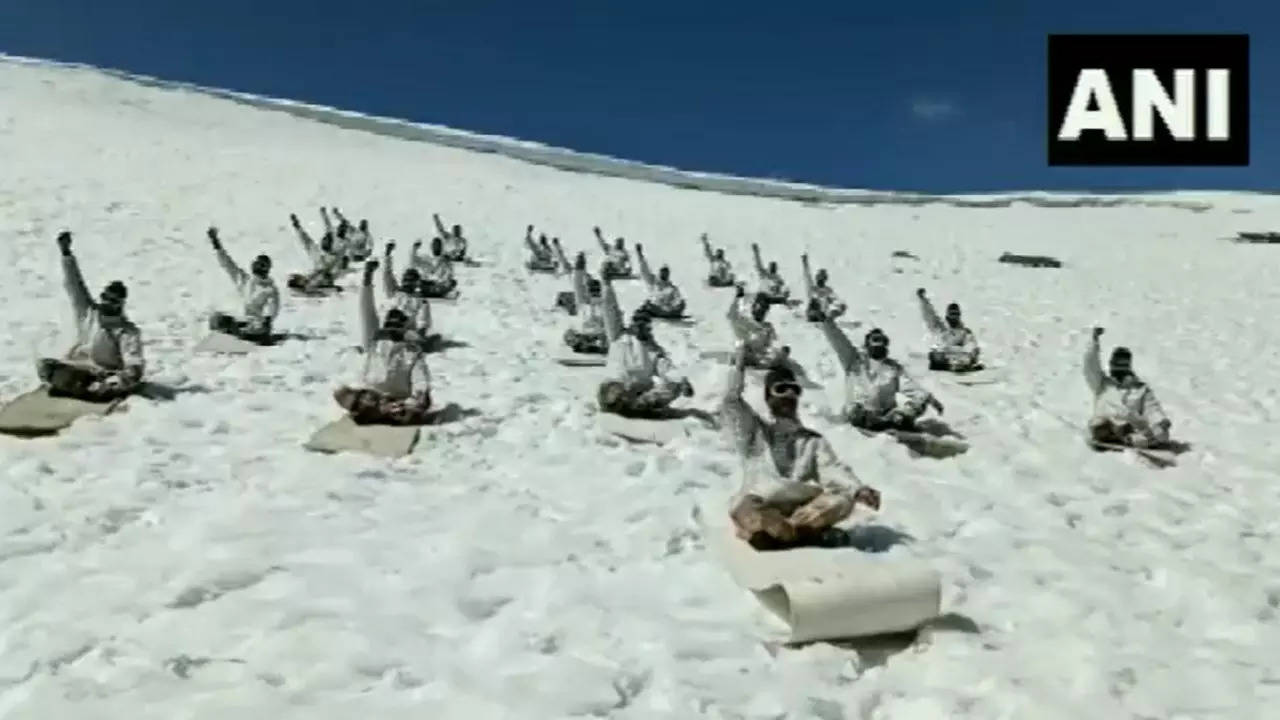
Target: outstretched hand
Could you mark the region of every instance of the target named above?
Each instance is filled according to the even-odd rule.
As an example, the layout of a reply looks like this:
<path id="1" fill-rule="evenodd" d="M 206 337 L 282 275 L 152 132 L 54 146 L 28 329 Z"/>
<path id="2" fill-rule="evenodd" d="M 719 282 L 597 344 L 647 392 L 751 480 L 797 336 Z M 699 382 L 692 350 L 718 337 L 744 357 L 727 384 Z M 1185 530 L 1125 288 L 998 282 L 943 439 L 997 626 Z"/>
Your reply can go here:
<path id="1" fill-rule="evenodd" d="M 856 504 L 862 504 L 867 506 L 874 510 L 879 510 L 881 506 L 881 496 L 878 490 L 868 486 L 864 486 L 855 491 L 852 501 Z"/>
<path id="2" fill-rule="evenodd" d="M 296 228 L 300 226 L 300 222 L 298 216 L 292 212 L 289 217 L 292 225 Z"/>
<path id="3" fill-rule="evenodd" d="M 207 236 L 214 248 L 219 248 L 221 245 L 217 230 L 214 226 L 207 229 Z"/>
<path id="4" fill-rule="evenodd" d="M 635 243 L 635 249 L 636 253 L 639 257 L 643 255 L 643 248 L 640 243 Z"/>
<path id="5" fill-rule="evenodd" d="M 1094 327 L 1092 331 L 1092 336 L 1095 340 L 1099 338 L 1105 332 L 1104 328 L 1100 327 Z"/>
<path id="6" fill-rule="evenodd" d="M 745 296 L 745 286 L 741 283 L 735 283 L 735 297 L 741 298 Z"/>
<path id="7" fill-rule="evenodd" d="M 578 252 L 575 258 L 575 267 L 576 269 L 585 271 L 587 263 L 585 253 L 583 252 Z"/>
<path id="8" fill-rule="evenodd" d="M 923 288 L 919 288 L 916 291 L 916 295 L 923 300 L 926 296 L 926 290 Z"/>
<path id="9" fill-rule="evenodd" d="M 71 232 L 63 230 L 57 237 L 57 243 L 61 251 L 70 253 L 70 251 L 72 240 Z"/>
<path id="10" fill-rule="evenodd" d="M 936 397 L 930 396 L 928 403 L 928 405 L 934 408 L 938 413 L 940 415 L 944 414 L 944 406 Z"/>
<path id="11" fill-rule="evenodd" d="M 391 241 L 386 244 L 384 251 L 384 256 L 389 257 L 391 256 L 396 245 L 395 241 Z"/>

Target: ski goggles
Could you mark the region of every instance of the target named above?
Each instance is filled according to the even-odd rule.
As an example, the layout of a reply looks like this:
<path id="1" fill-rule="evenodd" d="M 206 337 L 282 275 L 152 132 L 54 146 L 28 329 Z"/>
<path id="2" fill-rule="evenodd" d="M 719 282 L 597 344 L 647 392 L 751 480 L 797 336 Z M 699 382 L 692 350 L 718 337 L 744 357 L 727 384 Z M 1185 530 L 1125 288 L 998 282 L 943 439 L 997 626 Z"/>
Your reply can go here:
<path id="1" fill-rule="evenodd" d="M 800 397 L 802 390 L 800 385 L 793 381 L 780 381 L 769 386 L 768 391 L 771 396 L 783 398 L 788 397 Z"/>

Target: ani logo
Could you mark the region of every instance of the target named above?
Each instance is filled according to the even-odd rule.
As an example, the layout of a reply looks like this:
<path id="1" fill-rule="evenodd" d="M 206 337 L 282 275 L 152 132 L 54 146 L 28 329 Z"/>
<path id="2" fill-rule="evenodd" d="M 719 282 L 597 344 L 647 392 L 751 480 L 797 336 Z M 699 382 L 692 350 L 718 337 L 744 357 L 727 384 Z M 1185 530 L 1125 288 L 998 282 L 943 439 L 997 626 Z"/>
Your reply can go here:
<path id="1" fill-rule="evenodd" d="M 1048 162 L 1052 166 L 1106 165 L 1115 166 L 1247 166 L 1249 162 L 1249 35 L 1050 35 L 1048 41 Z"/>

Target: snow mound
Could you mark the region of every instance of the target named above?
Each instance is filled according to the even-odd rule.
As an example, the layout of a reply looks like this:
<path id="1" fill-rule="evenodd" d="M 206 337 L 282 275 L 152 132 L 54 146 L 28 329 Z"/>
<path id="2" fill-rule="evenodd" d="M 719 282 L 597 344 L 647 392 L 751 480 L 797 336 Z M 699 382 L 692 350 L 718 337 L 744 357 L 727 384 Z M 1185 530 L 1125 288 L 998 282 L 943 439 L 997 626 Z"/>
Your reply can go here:
<path id="1" fill-rule="evenodd" d="M 1264 195 L 1176 196 L 1212 206 L 1194 214 L 1138 197 L 1125 204 L 992 199 L 989 209 L 892 203 L 817 208 L 781 199 L 718 194 L 539 166 L 510 157 L 374 134 L 238 104 L 189 89 L 144 86 L 84 68 L 0 62 L 0 194 L 5 332 L 0 335 L 0 397 L 10 398 L 31 386 L 36 355 L 62 350 L 58 327 L 67 317 L 53 236 L 69 227 L 90 286 L 125 279 L 154 377 L 205 388 L 32 442 L 0 437 L 0 621 L 0 712 L 9 717 L 227 718 L 616 717 L 620 718 L 1259 717 L 1280 698 L 1275 656 L 1280 588 L 1276 426 L 1280 289 L 1265 248 L 1217 242 L 1241 209 L 1274 226 L 1279 201 Z M 885 554 L 934 563 L 944 579 L 943 607 L 972 631 L 937 631 L 919 651 L 873 653 L 825 644 L 782 650 L 761 644 L 774 620 L 708 556 L 693 508 L 728 499 L 731 456 L 709 434 L 656 448 L 601 437 L 589 409 L 596 370 L 555 365 L 566 318 L 549 310 L 565 282 L 523 272 L 522 230 L 529 223 L 595 255 L 592 225 L 641 243 L 684 286 L 697 326 L 656 328 L 697 389 L 696 405 L 714 407 L 724 371 L 697 354 L 727 347 L 726 295 L 701 288 L 703 230 L 746 272 L 753 240 L 799 285 L 799 253 L 828 269 L 856 319 L 889 332 L 896 355 L 919 370 L 925 345 L 913 290 L 961 302 L 989 357 L 1011 369 L 1002 383 L 960 389 L 923 375 L 973 449 L 946 461 L 911 457 L 901 446 L 816 419 L 839 394 L 836 366 L 818 331 L 779 312 L 778 329 L 825 391 L 810 393 L 802 409 L 864 478 L 884 491 L 884 509 L 866 531 Z M 463 301 L 436 310 L 446 334 L 466 344 L 431 358 L 439 399 L 478 412 L 425 432 L 406 460 L 305 453 L 300 444 L 337 414 L 332 387 L 355 369 L 356 298 L 287 301 L 282 327 L 319 338 L 240 357 L 193 355 L 209 310 L 235 304 L 203 233 L 213 223 L 236 258 L 271 253 L 280 276 L 304 263 L 287 225 L 290 210 L 314 227 L 321 203 L 370 219 L 375 235 L 406 242 L 429 233 L 431 210 L 465 226 L 488 266 L 460 271 Z M 1087 327 L 1106 325 L 1106 342 L 1127 344 L 1193 451 L 1159 473 L 1124 455 L 1093 455 L 1074 434 L 1089 408 L 1079 364 Z M 998 264 L 1002 251 L 1061 257 L 1065 269 L 1041 272 Z M 636 282 L 620 286 L 625 308 L 641 299 Z"/>

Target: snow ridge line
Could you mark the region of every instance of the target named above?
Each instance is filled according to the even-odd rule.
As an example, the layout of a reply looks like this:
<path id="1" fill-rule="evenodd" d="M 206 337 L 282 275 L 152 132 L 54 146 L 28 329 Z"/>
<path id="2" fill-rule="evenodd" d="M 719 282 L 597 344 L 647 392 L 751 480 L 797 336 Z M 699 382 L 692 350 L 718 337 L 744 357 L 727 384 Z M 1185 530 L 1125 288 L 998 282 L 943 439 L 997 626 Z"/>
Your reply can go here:
<path id="1" fill-rule="evenodd" d="M 131 83 L 158 89 L 194 92 L 334 126 L 391 137 L 480 152 L 493 153 L 534 164 L 607 177 L 616 177 L 726 194 L 778 199 L 823 205 L 943 205 L 961 208 L 1005 208 L 1017 203 L 1046 208 L 1170 207 L 1199 213 L 1214 208 L 1209 201 L 1176 198 L 1181 190 L 1124 194 L 1093 191 L 1075 193 L 1043 191 L 981 194 L 936 194 L 832 188 L 796 182 L 691 171 L 560 148 L 514 138 L 468 132 L 443 126 L 351 112 L 331 107 L 176 81 L 79 63 L 1 54 L 0 61 L 99 73 Z M 1239 195 L 1262 194 L 1246 191 L 1232 192 Z"/>

